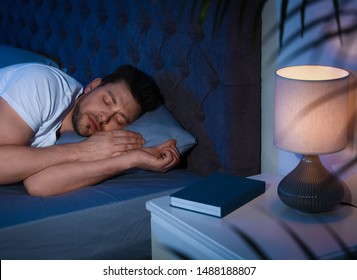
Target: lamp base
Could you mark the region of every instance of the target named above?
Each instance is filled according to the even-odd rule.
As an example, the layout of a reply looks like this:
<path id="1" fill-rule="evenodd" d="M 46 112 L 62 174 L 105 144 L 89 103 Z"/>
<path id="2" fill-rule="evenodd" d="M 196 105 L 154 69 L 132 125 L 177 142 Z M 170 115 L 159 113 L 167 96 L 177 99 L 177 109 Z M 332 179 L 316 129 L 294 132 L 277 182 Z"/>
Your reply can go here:
<path id="1" fill-rule="evenodd" d="M 342 201 L 344 194 L 344 187 L 342 182 L 334 175 L 324 167 L 320 160 L 319 156 L 304 155 L 296 168 L 285 177 L 283 179 L 278 186 L 278 194 L 280 199 L 287 205 L 302 212 L 315 213 L 330 211 Z"/>

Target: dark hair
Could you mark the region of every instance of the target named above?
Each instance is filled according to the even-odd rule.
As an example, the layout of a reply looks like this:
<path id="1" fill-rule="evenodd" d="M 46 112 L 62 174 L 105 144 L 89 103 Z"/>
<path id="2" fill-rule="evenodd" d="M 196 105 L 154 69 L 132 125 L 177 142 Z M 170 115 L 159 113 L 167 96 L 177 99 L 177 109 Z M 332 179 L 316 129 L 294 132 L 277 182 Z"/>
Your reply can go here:
<path id="1" fill-rule="evenodd" d="M 127 64 L 119 67 L 112 73 L 102 78 L 100 86 L 110 83 L 115 83 L 123 81 L 127 84 L 134 98 L 138 103 L 142 109 L 142 113 L 156 109 L 158 105 L 162 100 L 161 94 L 159 89 L 153 79 L 141 70 L 131 65 Z"/>

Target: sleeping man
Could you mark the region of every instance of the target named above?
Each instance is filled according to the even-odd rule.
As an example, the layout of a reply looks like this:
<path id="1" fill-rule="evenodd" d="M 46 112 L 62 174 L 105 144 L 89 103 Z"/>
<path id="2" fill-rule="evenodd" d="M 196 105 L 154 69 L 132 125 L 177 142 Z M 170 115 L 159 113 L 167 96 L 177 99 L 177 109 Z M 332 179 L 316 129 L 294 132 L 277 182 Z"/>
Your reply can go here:
<path id="1" fill-rule="evenodd" d="M 179 161 L 179 154 L 174 140 L 170 140 L 156 147 L 142 148 L 145 141 L 140 134 L 122 129 L 147 111 L 153 110 L 157 106 L 159 94 L 154 83 L 144 72 L 130 65 L 121 66 L 111 74 L 94 80 L 85 88 L 70 76 L 53 67 L 40 64 L 19 64 L 0 69 L 0 185 L 23 181 L 29 194 L 37 196 L 49 196 L 63 193 L 94 184 L 132 168 L 140 168 L 159 172 L 163 172 L 177 165 Z M 58 136 L 63 132 L 75 130 L 78 134 L 88 137 L 85 141 L 62 145 L 54 145 Z"/>

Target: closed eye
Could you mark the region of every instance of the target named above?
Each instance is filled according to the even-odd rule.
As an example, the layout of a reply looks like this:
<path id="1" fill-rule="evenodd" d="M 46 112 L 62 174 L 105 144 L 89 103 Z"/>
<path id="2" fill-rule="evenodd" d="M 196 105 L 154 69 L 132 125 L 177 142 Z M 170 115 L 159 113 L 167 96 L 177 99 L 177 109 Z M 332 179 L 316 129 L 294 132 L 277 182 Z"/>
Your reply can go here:
<path id="1" fill-rule="evenodd" d="M 120 113 L 116 114 L 116 119 L 118 124 L 122 126 L 128 125 L 129 123 L 129 119 L 124 115 L 125 114 Z"/>
<path id="2" fill-rule="evenodd" d="M 117 104 L 117 100 L 115 98 L 114 94 L 109 90 L 108 90 L 106 95 L 103 98 L 103 102 L 104 100 L 105 105 L 115 105 Z"/>
<path id="3" fill-rule="evenodd" d="M 109 90 L 108 93 L 109 97 L 114 105 L 118 104 L 117 103 L 117 101 L 113 93 Z"/>
<path id="4" fill-rule="evenodd" d="M 110 105 L 111 100 L 108 96 L 104 96 L 103 99 L 104 104 L 106 105 Z"/>

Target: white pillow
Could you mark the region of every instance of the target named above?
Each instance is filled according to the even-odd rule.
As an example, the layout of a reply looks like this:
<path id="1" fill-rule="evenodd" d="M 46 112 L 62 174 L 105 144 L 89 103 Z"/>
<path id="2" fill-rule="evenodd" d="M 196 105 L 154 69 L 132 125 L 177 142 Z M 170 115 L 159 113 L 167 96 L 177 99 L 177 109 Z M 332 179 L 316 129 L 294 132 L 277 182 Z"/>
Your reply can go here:
<path id="1" fill-rule="evenodd" d="M 156 110 L 145 113 L 145 114 L 131 124 L 126 127 L 125 129 L 137 132 L 141 134 L 146 141 L 145 146 L 149 147 L 152 146 L 156 146 L 170 139 L 176 139 L 176 144 L 181 154 L 182 154 L 191 148 L 196 144 L 196 138 L 194 137 L 182 127 L 167 108 L 163 104 L 156 109 Z"/>

